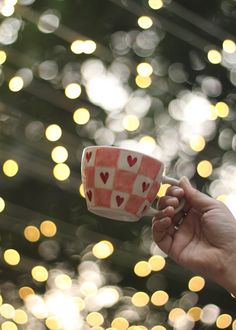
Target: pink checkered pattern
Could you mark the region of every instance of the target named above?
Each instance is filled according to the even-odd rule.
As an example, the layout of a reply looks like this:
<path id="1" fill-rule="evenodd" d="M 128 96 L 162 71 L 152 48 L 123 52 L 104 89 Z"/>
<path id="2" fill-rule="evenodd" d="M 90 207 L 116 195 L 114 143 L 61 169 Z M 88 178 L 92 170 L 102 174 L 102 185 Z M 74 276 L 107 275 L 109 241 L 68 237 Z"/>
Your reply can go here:
<path id="1" fill-rule="evenodd" d="M 86 196 L 87 205 L 89 210 L 93 211 L 101 209 L 109 209 L 108 213 L 130 215 L 138 219 L 144 214 L 146 209 L 150 207 L 155 198 L 160 186 L 160 183 L 163 171 L 163 167 L 162 163 L 155 159 L 137 152 L 111 147 L 89 147 L 85 149 L 82 160 L 82 180 Z"/>

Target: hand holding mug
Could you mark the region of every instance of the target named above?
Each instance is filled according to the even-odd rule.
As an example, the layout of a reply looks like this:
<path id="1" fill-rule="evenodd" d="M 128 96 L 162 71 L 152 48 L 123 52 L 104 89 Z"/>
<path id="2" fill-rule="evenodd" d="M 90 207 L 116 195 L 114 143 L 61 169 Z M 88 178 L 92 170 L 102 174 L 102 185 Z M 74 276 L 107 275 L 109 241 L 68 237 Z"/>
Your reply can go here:
<path id="1" fill-rule="evenodd" d="M 82 181 L 85 193 L 88 210 L 98 215 L 116 220 L 129 221 L 137 221 L 144 216 L 155 216 L 158 211 L 151 206 L 156 197 L 160 187 L 161 183 L 168 183 L 172 185 L 178 185 L 180 181 L 163 175 L 164 168 L 164 164 L 156 158 L 134 151 L 127 150 L 122 148 L 106 146 L 92 146 L 84 149 L 82 157 L 81 169 Z M 177 212 L 183 207 L 184 201 L 183 199 L 178 208 L 174 211 Z"/>

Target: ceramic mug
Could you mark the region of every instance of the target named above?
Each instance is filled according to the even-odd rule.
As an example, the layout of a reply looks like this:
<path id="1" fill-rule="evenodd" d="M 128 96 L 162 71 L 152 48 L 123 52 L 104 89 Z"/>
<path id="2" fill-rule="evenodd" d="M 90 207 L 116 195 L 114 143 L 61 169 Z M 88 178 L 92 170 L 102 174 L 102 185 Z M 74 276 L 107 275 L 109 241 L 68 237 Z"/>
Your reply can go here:
<path id="1" fill-rule="evenodd" d="M 112 219 L 132 222 L 137 221 L 144 216 L 154 216 L 159 211 L 151 207 L 152 203 L 156 199 L 161 183 L 167 183 L 173 185 L 179 185 L 179 181 L 163 175 L 164 168 L 164 164 L 157 159 L 139 152 L 116 147 L 106 146 L 91 146 L 84 149 L 82 156 L 81 169 L 82 181 L 88 210 L 100 216 Z M 184 200 L 181 200 L 179 207 L 175 209 L 176 214 L 184 205 Z"/>

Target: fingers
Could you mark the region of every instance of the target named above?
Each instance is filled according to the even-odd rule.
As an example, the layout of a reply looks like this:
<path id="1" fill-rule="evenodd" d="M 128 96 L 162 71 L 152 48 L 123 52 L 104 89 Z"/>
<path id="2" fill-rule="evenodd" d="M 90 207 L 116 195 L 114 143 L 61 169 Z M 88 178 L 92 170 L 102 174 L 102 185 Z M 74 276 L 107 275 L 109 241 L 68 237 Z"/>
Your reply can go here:
<path id="1" fill-rule="evenodd" d="M 155 220 L 153 223 L 152 229 L 153 233 L 153 238 L 157 245 L 159 246 L 161 250 L 167 254 L 169 254 L 173 241 L 173 238 L 176 231 L 172 223 L 172 221 L 170 217 L 164 217 L 163 219 L 159 220 Z"/>

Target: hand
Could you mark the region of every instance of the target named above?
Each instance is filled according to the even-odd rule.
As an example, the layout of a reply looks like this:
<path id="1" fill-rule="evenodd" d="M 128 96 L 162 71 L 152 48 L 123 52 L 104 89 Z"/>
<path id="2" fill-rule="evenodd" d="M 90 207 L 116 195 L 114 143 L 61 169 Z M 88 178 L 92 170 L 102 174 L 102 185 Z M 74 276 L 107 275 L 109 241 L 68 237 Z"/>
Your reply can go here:
<path id="1" fill-rule="evenodd" d="M 223 203 L 212 198 L 200 192 L 192 187 L 187 178 L 183 177 L 180 182 L 180 187 L 174 186 L 168 188 L 166 196 L 160 198 L 158 206 L 160 211 L 153 220 L 153 237 L 157 245 L 174 260 L 181 265 L 212 279 L 234 294 L 236 293 L 235 270 L 236 272 L 236 221 L 230 211 Z M 186 201 L 182 211 L 174 215 L 174 210 L 179 204 L 179 200 L 184 197 Z"/>

